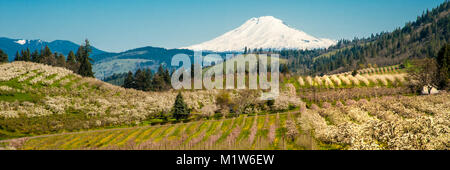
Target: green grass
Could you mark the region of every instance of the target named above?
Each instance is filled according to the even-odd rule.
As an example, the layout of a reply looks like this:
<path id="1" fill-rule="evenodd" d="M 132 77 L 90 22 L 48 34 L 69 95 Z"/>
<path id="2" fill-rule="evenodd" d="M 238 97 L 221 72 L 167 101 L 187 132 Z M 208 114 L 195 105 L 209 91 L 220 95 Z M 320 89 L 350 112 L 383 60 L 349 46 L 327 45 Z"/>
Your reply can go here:
<path id="1" fill-rule="evenodd" d="M 244 125 L 238 137 L 238 141 L 240 141 L 244 139 L 247 139 L 250 133 L 250 128 L 252 127 L 255 117 L 253 116 L 251 117 L 247 117 L 244 123 Z"/>
<path id="2" fill-rule="evenodd" d="M 29 93 L 10 93 L 0 92 L 0 101 L 13 102 L 17 101 L 22 102 L 26 101 L 30 102 L 35 103 L 39 102 L 43 97 L 35 94 Z"/>

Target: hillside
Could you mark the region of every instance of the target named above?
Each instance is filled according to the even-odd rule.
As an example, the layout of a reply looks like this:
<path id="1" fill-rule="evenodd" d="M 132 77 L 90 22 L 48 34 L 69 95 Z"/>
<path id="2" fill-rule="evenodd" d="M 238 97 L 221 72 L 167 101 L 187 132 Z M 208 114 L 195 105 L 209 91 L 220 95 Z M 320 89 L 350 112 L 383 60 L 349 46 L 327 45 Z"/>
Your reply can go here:
<path id="1" fill-rule="evenodd" d="M 184 123 L 172 119 L 169 112 L 177 95 L 177 91 L 159 92 L 144 92 L 111 85 L 92 78 L 83 78 L 66 69 L 27 62 L 15 62 L 0 65 L 0 132 L 0 139 L 18 138 L 0 141 L 0 148 L 13 149 L 449 149 L 450 115 L 450 95 L 444 91 L 437 95 L 425 96 L 415 96 L 402 89 L 406 82 L 402 78 L 402 71 L 395 68 L 385 68 L 374 70 L 359 70 L 360 74 L 377 77 L 368 81 L 368 85 L 363 84 L 365 75 L 353 79 L 348 75 L 337 76 L 342 85 L 336 84 L 337 79 L 330 78 L 337 75 L 329 75 L 315 79 L 312 85 L 318 87 L 313 91 L 308 82 L 301 86 L 304 77 L 283 77 L 281 94 L 274 102 L 260 101 L 256 100 L 258 94 L 251 91 L 190 90 L 182 91 L 186 104 L 192 109 L 190 118 Z M 238 114 L 223 110 L 225 107 L 243 111 Z M 318 85 L 318 82 L 326 83 L 328 78 L 336 85 Z M 222 98 L 229 95 L 228 103 Z M 397 77 L 391 80 L 390 76 Z"/>
<path id="2" fill-rule="evenodd" d="M 96 79 L 90 78 L 84 78 L 66 69 L 62 68 L 27 62 L 14 62 L 0 65 L 0 138 L 5 138 L 80 130 L 104 127 L 139 124 L 145 121 L 150 121 L 157 118 L 160 113 L 164 113 L 170 109 L 173 104 L 177 92 L 152 93 L 126 89 L 108 84 Z M 183 93 L 189 106 L 195 110 L 201 105 L 207 105 L 213 102 L 215 91 L 203 91 L 201 92 L 187 92 Z"/>
<path id="3" fill-rule="evenodd" d="M 134 72 L 140 68 L 149 68 L 155 71 L 159 66 L 161 64 L 168 66 L 170 66 L 171 60 L 174 55 L 179 54 L 186 54 L 193 57 L 193 51 L 187 50 L 173 49 L 169 49 L 153 47 L 143 47 L 141 48 L 134 49 L 119 53 L 106 53 L 92 56 L 94 62 L 93 69 L 96 78 L 101 79 L 111 76 L 114 74 L 118 74 L 130 71 Z"/>
<path id="4" fill-rule="evenodd" d="M 302 74 L 311 74 L 316 75 L 321 74 L 345 72 L 365 67 L 369 64 L 373 65 L 384 66 L 394 65 L 402 63 L 405 59 L 431 57 L 436 57 L 438 52 L 445 44 L 450 42 L 450 8 L 450 2 L 446 1 L 434 9 L 425 11 L 421 16 L 417 17 L 416 21 L 406 23 L 404 27 L 396 29 L 391 32 L 382 32 L 366 38 L 356 39 L 351 41 L 347 40 L 341 40 L 335 45 L 326 50 L 300 51 L 281 51 L 282 56 L 290 61 L 289 65 L 292 69 Z"/>

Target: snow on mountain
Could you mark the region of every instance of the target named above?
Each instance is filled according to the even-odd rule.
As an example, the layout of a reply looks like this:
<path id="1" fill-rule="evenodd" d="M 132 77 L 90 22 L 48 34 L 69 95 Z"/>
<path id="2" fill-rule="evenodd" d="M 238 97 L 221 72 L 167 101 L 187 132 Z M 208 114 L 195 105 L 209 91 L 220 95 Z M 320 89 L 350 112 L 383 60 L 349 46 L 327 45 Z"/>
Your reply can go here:
<path id="1" fill-rule="evenodd" d="M 16 40 L 18 41 L 13 41 L 18 44 L 23 45 L 27 43 L 27 40 Z"/>
<path id="2" fill-rule="evenodd" d="M 332 45 L 336 44 L 337 41 L 327 39 L 317 38 L 307 34 L 304 32 L 287 26 L 283 21 L 272 16 L 265 16 L 257 18 L 252 18 L 239 27 L 224 34 L 212 40 L 199 44 L 186 47 L 182 47 L 182 49 L 189 49 L 197 51 L 199 50 L 223 52 L 228 51 L 243 51 L 245 47 L 254 49 L 255 48 L 261 48 L 265 49 L 269 48 L 280 49 L 306 49 L 327 48 Z"/>
<path id="3" fill-rule="evenodd" d="M 36 50 L 39 51 L 45 47 L 46 45 L 50 48 L 52 52 L 56 52 L 61 53 L 67 56 L 70 51 L 76 52 L 78 49 L 79 45 L 70 41 L 64 40 L 56 40 L 49 42 L 38 39 L 33 40 L 29 40 L 21 38 L 19 39 L 13 39 L 5 37 L 0 37 L 0 47 L 4 52 L 8 54 L 9 60 L 11 61 L 13 60 L 16 53 L 17 52 L 28 49 L 32 52 Z M 91 52 L 92 59 L 96 55 L 106 53 L 103 51 L 99 50 L 94 47 L 92 49 L 92 54 Z"/>

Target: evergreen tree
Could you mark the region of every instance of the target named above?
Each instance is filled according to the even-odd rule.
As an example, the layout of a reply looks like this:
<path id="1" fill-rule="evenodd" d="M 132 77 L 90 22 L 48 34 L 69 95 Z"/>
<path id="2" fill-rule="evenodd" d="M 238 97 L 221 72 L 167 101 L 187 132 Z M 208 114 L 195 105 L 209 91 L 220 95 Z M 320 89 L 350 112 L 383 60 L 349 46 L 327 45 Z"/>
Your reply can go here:
<path id="1" fill-rule="evenodd" d="M 164 75 L 163 73 L 164 82 L 166 83 L 166 85 L 172 84 L 171 83 L 170 84 L 171 80 L 170 74 L 168 69 L 167 67 L 164 71 Z"/>
<path id="2" fill-rule="evenodd" d="M 73 51 L 70 51 L 67 58 L 67 63 L 76 63 L 75 55 Z"/>
<path id="3" fill-rule="evenodd" d="M 31 55 L 31 61 L 34 62 L 38 62 L 40 60 L 39 57 L 40 56 L 37 50 L 35 50 Z"/>
<path id="4" fill-rule="evenodd" d="M 152 86 L 152 82 L 153 76 L 152 72 L 150 68 L 146 69 L 145 73 L 146 79 L 146 83 L 145 81 L 146 85 L 146 91 L 148 91 L 152 89 L 153 88 Z"/>
<path id="5" fill-rule="evenodd" d="M 169 89 L 170 79 L 170 75 L 167 69 L 164 69 L 163 65 L 161 63 L 160 65 L 157 72 L 153 78 L 151 85 L 152 86 L 152 90 L 159 91 L 165 90 Z"/>
<path id="6" fill-rule="evenodd" d="M 174 107 L 173 105 L 172 111 L 174 118 L 178 119 L 176 120 L 185 119 L 189 117 L 189 112 L 190 112 L 188 108 L 186 103 L 184 102 L 183 97 L 181 93 L 182 92 L 179 92 L 175 100 Z"/>
<path id="7" fill-rule="evenodd" d="M 166 87 L 165 82 L 163 77 L 162 77 L 158 74 L 157 74 L 153 77 L 151 85 L 152 89 L 152 90 L 156 91 L 160 91 L 165 90 L 165 85 Z"/>
<path id="8" fill-rule="evenodd" d="M 22 55 L 22 60 L 25 61 L 31 61 L 31 56 L 29 48 L 28 47 L 26 51 L 24 51 L 24 53 Z"/>
<path id="9" fill-rule="evenodd" d="M 445 44 L 439 52 L 437 58 L 436 58 L 438 66 L 438 79 L 439 81 L 438 86 L 443 89 L 448 88 L 450 81 L 449 83 L 450 75 L 450 44 Z"/>
<path id="10" fill-rule="evenodd" d="M 129 71 L 126 78 L 125 78 L 123 86 L 125 88 L 135 88 L 135 84 L 134 86 L 135 83 L 133 75 L 134 74 L 130 71 Z"/>
<path id="11" fill-rule="evenodd" d="M 76 57 L 73 51 L 70 51 L 67 58 L 66 65 L 67 68 L 75 72 L 78 71 L 78 63 L 76 61 Z"/>
<path id="12" fill-rule="evenodd" d="M 19 53 L 19 51 L 17 51 L 15 56 L 14 61 L 20 61 L 21 57 Z"/>
<path id="13" fill-rule="evenodd" d="M 21 50 L 20 52 L 20 56 L 18 61 L 25 61 L 24 58 L 25 54 L 26 55 L 24 51 L 25 50 Z"/>
<path id="14" fill-rule="evenodd" d="M 158 70 L 156 74 L 161 75 L 165 74 L 164 73 L 164 66 L 161 64 L 160 63 Z"/>
<path id="15" fill-rule="evenodd" d="M 94 61 L 89 57 L 91 50 L 92 52 L 88 39 L 85 40 L 85 44 L 82 48 L 78 48 L 83 50 L 82 51 L 78 51 L 77 54 L 80 53 L 80 60 L 76 60 L 80 62 L 80 66 L 78 72 L 81 76 L 88 77 L 94 77 L 94 73 L 92 71 L 92 66 L 91 61 Z"/>
<path id="16" fill-rule="evenodd" d="M 41 58 L 39 62 L 45 64 L 55 66 L 56 64 L 56 59 L 55 57 L 48 46 L 45 46 L 44 50 L 41 53 Z"/>
<path id="17" fill-rule="evenodd" d="M 57 61 L 56 66 L 62 67 L 66 67 L 66 65 L 65 56 L 62 54 L 55 53 L 56 61 Z"/>
<path id="18" fill-rule="evenodd" d="M 135 78 L 134 79 L 136 84 L 136 88 L 137 90 L 141 90 L 143 91 L 147 89 L 147 82 L 145 72 L 144 72 L 140 69 L 138 69 L 135 74 Z"/>
<path id="19" fill-rule="evenodd" d="M 82 60 L 83 56 L 84 46 L 81 45 L 78 49 L 76 53 L 75 58 L 76 62 L 80 63 Z"/>
<path id="20" fill-rule="evenodd" d="M 49 47 L 47 46 L 45 46 L 44 51 L 43 50 L 42 54 L 44 57 L 48 57 L 52 55 L 52 53 Z"/>
<path id="21" fill-rule="evenodd" d="M 26 52 L 23 50 L 21 50 L 20 54 L 19 61 L 25 61 L 24 58 L 25 58 Z"/>
<path id="22" fill-rule="evenodd" d="M 3 63 L 8 62 L 8 55 L 7 54 L 3 52 L 4 51 L 0 49 L 0 63 Z"/>

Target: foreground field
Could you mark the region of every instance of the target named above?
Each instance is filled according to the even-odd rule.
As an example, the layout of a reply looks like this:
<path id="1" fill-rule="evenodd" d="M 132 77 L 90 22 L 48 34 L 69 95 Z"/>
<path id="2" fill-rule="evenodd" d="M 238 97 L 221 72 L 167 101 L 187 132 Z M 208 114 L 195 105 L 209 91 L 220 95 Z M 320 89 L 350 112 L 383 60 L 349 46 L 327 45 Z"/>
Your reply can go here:
<path id="1" fill-rule="evenodd" d="M 363 99 L 359 101 L 348 100 L 345 104 L 339 102 L 335 105 L 325 105 L 320 108 L 314 104 L 310 110 L 303 107 L 299 110 L 286 113 L 251 116 L 243 115 L 232 119 L 212 120 L 156 126 L 150 126 L 65 134 L 28 138 L 16 139 L 3 144 L 11 149 L 157 149 L 167 149 L 171 150 L 184 149 L 284 149 L 355 149 L 359 150 L 374 149 L 388 149 L 393 150 L 402 149 L 450 149 L 450 94 L 444 92 L 443 94 L 431 96 L 402 96 L 374 98 L 369 101 Z"/>
<path id="2" fill-rule="evenodd" d="M 404 73 L 396 69 L 381 69 L 385 71 L 362 71 L 354 76 L 347 74 L 316 77 L 314 81 L 292 76 L 282 76 L 281 95 L 271 102 L 258 100 L 258 91 L 220 90 L 183 90 L 182 94 L 191 112 L 190 120 L 182 120 L 189 123 L 178 123 L 171 116 L 171 111 L 177 91 L 154 92 L 144 92 L 111 85 L 92 78 L 84 78 L 65 69 L 27 62 L 14 62 L 0 65 L 0 124 L 0 149 L 172 149 L 301 149 L 449 149 L 450 138 L 449 133 L 450 95 L 444 91 L 437 95 L 425 96 L 413 96 L 405 86 L 406 82 Z"/>

